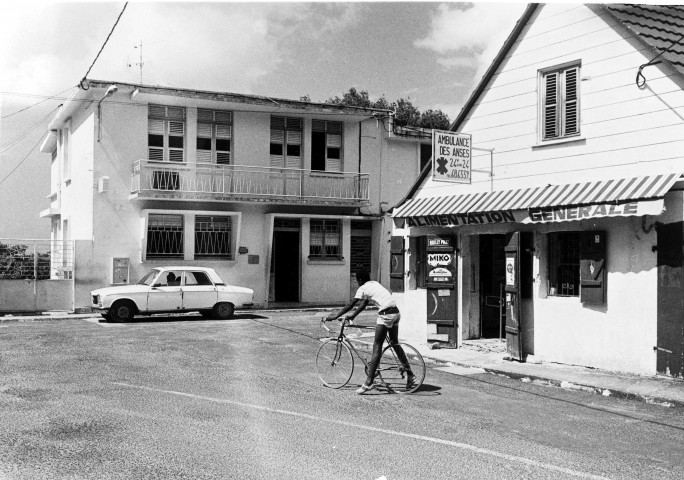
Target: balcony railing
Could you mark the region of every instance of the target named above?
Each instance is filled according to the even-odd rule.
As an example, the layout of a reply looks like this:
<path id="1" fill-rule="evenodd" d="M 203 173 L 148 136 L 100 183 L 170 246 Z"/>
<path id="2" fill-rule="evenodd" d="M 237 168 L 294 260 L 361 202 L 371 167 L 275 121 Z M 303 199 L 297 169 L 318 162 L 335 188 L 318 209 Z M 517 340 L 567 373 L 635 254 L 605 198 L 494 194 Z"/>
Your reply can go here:
<path id="1" fill-rule="evenodd" d="M 231 201 L 240 201 L 349 206 L 369 206 L 369 174 L 324 172 L 298 169 L 258 167 L 237 165 L 193 164 L 138 160 L 133 163 L 131 194 L 133 198 L 146 199 Z"/>

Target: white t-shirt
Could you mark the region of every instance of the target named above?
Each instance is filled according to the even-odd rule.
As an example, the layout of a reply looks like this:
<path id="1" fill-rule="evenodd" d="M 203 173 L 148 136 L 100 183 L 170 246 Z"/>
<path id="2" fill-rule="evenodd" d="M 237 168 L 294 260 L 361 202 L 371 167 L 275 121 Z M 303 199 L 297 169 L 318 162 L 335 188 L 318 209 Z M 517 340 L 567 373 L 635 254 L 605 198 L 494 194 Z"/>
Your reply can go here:
<path id="1" fill-rule="evenodd" d="M 383 310 L 386 308 L 396 306 L 396 303 L 392 296 L 391 292 L 389 291 L 376 281 L 368 281 L 358 289 L 354 297 L 361 300 L 368 299 L 379 307 L 379 310 Z"/>

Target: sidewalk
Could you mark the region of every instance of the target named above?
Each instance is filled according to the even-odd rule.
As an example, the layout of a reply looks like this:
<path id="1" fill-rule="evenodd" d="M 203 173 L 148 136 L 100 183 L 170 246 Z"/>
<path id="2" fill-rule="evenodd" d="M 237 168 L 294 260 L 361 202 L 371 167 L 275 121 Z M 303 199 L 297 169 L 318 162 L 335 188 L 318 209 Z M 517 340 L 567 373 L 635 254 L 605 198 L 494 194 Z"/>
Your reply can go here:
<path id="1" fill-rule="evenodd" d="M 644 376 L 625 374 L 578 366 L 553 363 L 522 363 L 506 359 L 505 344 L 497 340 L 466 341 L 460 349 L 431 349 L 427 343 L 421 344 L 412 343 L 423 356 L 430 367 L 436 369 L 458 375 L 473 375 L 487 372 L 501 375 L 527 382 L 589 392 L 606 396 L 631 399 L 666 406 L 684 407 L 684 380 L 661 376 Z M 42 314 L 30 315 L 0 315 L 0 323 L 44 321 L 91 317 L 95 314 L 76 314 L 65 312 L 46 312 Z M 362 345 L 367 349 L 372 349 L 372 333 L 367 333 L 358 338 L 351 338 L 355 343 Z"/>

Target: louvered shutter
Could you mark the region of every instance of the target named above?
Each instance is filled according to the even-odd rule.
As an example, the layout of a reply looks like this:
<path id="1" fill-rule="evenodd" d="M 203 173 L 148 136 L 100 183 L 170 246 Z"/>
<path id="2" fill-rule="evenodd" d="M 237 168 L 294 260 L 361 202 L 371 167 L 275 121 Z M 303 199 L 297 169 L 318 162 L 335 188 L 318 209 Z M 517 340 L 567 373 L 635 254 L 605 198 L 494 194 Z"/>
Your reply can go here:
<path id="1" fill-rule="evenodd" d="M 169 153 L 169 160 L 175 162 L 183 162 L 184 158 L 183 154 L 184 150 L 183 146 L 184 130 L 184 122 L 174 121 L 168 121 L 169 129 L 169 137 L 177 137 L 175 141 L 170 138 Z M 175 142 L 179 142 L 180 146 L 175 147 L 171 146 L 171 142 Z"/>
<path id="2" fill-rule="evenodd" d="M 404 238 L 401 236 L 392 236 L 390 246 L 390 290 L 393 292 L 404 292 Z"/>
<path id="3" fill-rule="evenodd" d="M 232 125 L 218 124 L 214 127 L 216 127 L 216 140 L 230 140 L 232 137 Z M 230 157 L 231 153 L 229 149 L 225 150 L 220 149 L 217 141 L 216 156 L 216 160 L 218 164 L 230 164 Z M 228 149 L 230 144 L 228 141 Z M 219 112 L 215 112 L 218 114 Z"/>
<path id="4" fill-rule="evenodd" d="M 157 105 L 149 105 L 149 116 L 152 117 L 166 117 L 166 107 Z"/>
<path id="5" fill-rule="evenodd" d="M 554 138 L 559 137 L 558 126 L 558 117 L 559 113 L 558 104 L 558 85 L 559 75 L 557 71 L 552 73 L 548 73 L 544 77 L 543 127 L 543 139 Z"/>
<path id="6" fill-rule="evenodd" d="M 199 138 L 208 139 L 211 143 L 213 125 L 209 123 L 197 123 L 197 137 Z M 212 149 L 204 149 L 197 148 L 197 163 L 212 163 Z"/>
<path id="7" fill-rule="evenodd" d="M 287 131 L 287 145 L 297 145 L 301 146 L 302 140 L 302 131 Z M 286 168 L 293 168 L 297 169 L 301 168 L 301 156 L 297 156 L 288 154 L 286 156 Z"/>
<path id="8" fill-rule="evenodd" d="M 276 130 L 272 129 L 270 136 L 270 143 L 273 144 L 280 145 L 282 150 L 284 142 L 284 136 L 285 132 L 282 130 Z M 281 153 L 281 155 L 270 154 L 270 167 L 275 168 L 280 168 L 284 167 L 284 157 Z"/>
<path id="9" fill-rule="evenodd" d="M 164 130 L 165 124 L 164 120 L 150 118 L 148 121 L 148 134 L 155 135 L 159 135 L 163 137 L 165 132 Z M 149 160 L 154 161 L 164 161 L 164 150 L 163 146 L 148 146 L 148 156 Z"/>
<path id="10" fill-rule="evenodd" d="M 337 157 L 340 157 L 339 153 L 341 150 L 341 135 L 335 134 L 326 134 L 326 148 L 328 152 L 330 152 L 330 148 L 334 149 L 338 152 Z M 328 155 L 326 169 L 327 171 L 336 172 L 342 172 L 342 163 L 341 158 L 332 158 L 331 159 L 332 155 Z"/>
<path id="11" fill-rule="evenodd" d="M 564 129 L 564 135 L 571 135 L 579 132 L 579 112 L 578 79 L 579 69 L 576 67 L 566 70 L 564 73 L 565 79 L 565 106 Z"/>
<path id="12" fill-rule="evenodd" d="M 583 304 L 592 305 L 606 305 L 606 233 L 603 231 L 588 231 L 586 232 L 581 232 L 580 243 L 580 299 Z"/>

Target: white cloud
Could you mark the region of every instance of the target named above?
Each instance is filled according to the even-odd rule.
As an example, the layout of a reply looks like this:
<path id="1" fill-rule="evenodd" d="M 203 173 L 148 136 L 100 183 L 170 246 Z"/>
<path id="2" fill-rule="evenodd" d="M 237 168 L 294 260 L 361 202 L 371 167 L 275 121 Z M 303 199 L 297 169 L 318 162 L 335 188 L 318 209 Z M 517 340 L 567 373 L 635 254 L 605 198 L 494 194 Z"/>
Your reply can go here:
<path id="1" fill-rule="evenodd" d="M 431 30 L 426 37 L 415 42 L 415 46 L 432 50 L 443 56 L 438 62 L 448 68 L 469 66 L 475 70 L 474 78 L 479 78 L 492 61 L 527 5 L 522 3 L 494 3 L 478 2 L 474 4 L 441 4 L 432 19 Z"/>

